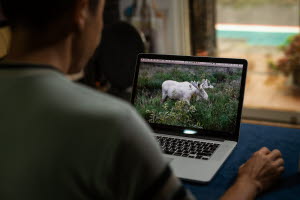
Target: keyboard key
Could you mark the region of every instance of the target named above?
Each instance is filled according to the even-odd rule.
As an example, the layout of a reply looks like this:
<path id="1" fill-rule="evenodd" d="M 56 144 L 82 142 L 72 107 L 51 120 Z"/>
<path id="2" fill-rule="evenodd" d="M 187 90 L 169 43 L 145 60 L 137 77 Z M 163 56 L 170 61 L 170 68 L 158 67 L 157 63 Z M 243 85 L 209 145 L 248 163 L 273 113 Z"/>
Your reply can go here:
<path id="1" fill-rule="evenodd" d="M 164 152 L 165 154 L 169 154 L 169 155 L 174 153 L 174 151 L 166 150 Z"/>
<path id="2" fill-rule="evenodd" d="M 220 144 L 204 142 L 189 140 L 185 139 L 171 138 L 159 136 L 156 137 L 156 138 L 164 153 L 166 154 L 192 158 L 208 160 L 220 145 Z"/>

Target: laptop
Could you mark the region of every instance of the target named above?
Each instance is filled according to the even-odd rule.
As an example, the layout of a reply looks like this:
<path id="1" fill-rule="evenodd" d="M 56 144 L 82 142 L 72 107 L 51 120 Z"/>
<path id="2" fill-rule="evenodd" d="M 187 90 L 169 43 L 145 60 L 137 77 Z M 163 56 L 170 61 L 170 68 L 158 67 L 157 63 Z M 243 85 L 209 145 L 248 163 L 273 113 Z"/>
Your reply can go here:
<path id="1" fill-rule="evenodd" d="M 176 176 L 184 180 L 200 182 L 205 183 L 211 181 L 218 170 L 229 156 L 236 146 L 239 138 L 239 134 L 247 68 L 247 61 L 242 59 L 235 59 L 204 57 L 176 56 L 172 55 L 140 54 L 138 57 L 131 101 L 134 106 L 150 125 L 154 131 L 154 135 L 164 154 Z"/>

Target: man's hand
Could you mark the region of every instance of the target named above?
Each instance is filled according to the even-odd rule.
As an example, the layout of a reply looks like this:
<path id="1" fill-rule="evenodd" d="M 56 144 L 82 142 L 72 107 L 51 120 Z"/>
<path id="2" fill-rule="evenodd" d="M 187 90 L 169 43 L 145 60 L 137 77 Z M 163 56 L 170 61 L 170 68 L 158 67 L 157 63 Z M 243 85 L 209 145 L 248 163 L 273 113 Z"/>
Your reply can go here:
<path id="1" fill-rule="evenodd" d="M 279 150 L 275 150 L 271 151 L 265 147 L 264 147 L 253 154 L 251 158 L 244 164 L 240 167 L 236 183 L 226 192 L 222 199 L 253 199 L 260 193 L 270 188 L 275 182 L 279 177 L 284 170 L 284 162 L 281 154 Z"/>
<path id="2" fill-rule="evenodd" d="M 258 188 L 259 192 L 264 191 L 270 188 L 275 181 L 281 174 L 284 170 L 284 161 L 281 154 L 279 150 L 275 150 L 271 151 L 265 147 L 264 147 L 255 153 L 253 155 L 245 164 L 241 166 L 239 170 L 238 179 L 247 181 L 247 180 L 256 184 Z"/>

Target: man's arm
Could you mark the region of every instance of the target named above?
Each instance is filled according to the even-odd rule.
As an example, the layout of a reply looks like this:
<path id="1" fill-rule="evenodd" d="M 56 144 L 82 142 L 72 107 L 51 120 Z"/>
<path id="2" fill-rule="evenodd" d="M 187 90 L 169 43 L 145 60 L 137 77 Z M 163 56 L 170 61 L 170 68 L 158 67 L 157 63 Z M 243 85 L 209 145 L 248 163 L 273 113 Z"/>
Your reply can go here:
<path id="1" fill-rule="evenodd" d="M 284 162 L 281 154 L 279 150 L 275 150 L 271 151 L 265 147 L 256 152 L 245 164 L 240 167 L 237 179 L 235 183 L 224 195 L 221 199 L 224 200 L 250 200 L 255 199 L 257 195 L 271 187 L 279 177 L 284 170 Z"/>
<path id="2" fill-rule="evenodd" d="M 152 185 L 152 186 L 147 189 L 139 199 L 150 200 L 195 200 L 195 199 L 189 191 L 185 189 L 181 182 L 180 181 L 172 172 L 170 168 L 171 167 L 167 167 L 162 174 Z"/>

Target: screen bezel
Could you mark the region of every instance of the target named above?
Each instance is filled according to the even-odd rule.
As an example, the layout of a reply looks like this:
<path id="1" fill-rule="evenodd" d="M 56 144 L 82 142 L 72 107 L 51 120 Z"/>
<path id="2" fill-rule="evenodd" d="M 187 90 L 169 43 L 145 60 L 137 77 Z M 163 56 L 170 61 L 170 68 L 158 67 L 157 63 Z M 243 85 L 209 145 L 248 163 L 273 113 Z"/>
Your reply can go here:
<path id="1" fill-rule="evenodd" d="M 239 101 L 237 118 L 236 119 L 236 127 L 233 133 L 224 132 L 211 130 L 199 129 L 188 129 L 191 130 L 197 131 L 196 135 L 183 134 L 186 128 L 174 126 L 149 123 L 149 124 L 154 130 L 156 132 L 164 134 L 182 136 L 180 137 L 207 138 L 212 138 L 216 139 L 225 140 L 238 141 L 241 120 L 242 110 L 244 100 L 244 96 L 246 79 L 248 64 L 247 60 L 243 59 L 222 58 L 208 57 L 185 56 L 171 55 L 149 54 L 139 54 L 137 60 L 132 93 L 131 100 L 133 106 L 136 97 L 138 78 L 141 61 L 142 58 L 149 59 L 172 60 L 186 61 L 205 62 L 215 63 L 234 64 L 242 64 L 243 68 L 241 84 Z"/>

